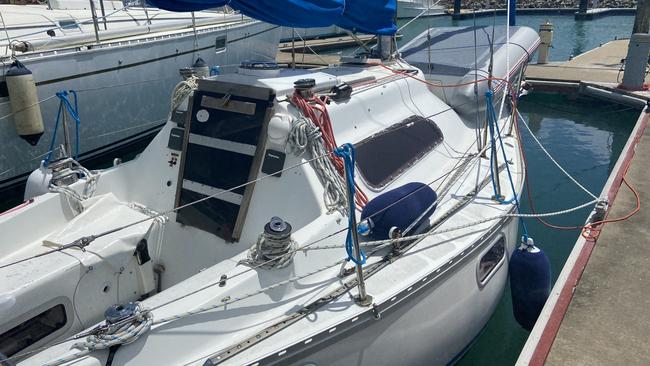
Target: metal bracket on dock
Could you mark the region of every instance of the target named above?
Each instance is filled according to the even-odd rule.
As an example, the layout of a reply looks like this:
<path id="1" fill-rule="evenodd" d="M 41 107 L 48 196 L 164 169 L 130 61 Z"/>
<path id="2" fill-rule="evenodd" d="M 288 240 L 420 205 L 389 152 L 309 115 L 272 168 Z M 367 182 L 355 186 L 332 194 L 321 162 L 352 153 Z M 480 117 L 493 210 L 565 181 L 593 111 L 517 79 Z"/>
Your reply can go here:
<path id="1" fill-rule="evenodd" d="M 608 197 L 601 197 L 596 204 L 592 212 L 587 220 L 587 224 L 589 224 L 601 221 L 605 219 L 605 216 L 609 207 L 608 201 Z"/>

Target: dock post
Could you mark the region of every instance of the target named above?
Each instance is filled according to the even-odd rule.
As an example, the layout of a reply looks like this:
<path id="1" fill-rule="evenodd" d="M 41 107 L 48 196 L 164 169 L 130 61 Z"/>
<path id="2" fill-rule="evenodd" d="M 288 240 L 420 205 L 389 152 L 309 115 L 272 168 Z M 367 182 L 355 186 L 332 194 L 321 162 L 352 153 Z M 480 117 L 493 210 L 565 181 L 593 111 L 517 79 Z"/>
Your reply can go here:
<path id="1" fill-rule="evenodd" d="M 548 58 L 549 50 L 552 46 L 553 34 L 553 24 L 547 21 L 543 24 L 541 24 L 539 28 L 540 44 L 538 51 L 538 57 L 537 64 L 545 64 L 548 62 Z"/>
<path id="2" fill-rule="evenodd" d="M 461 4 L 461 0 L 454 0 L 453 13 L 454 16 L 458 16 L 460 14 Z"/>
<path id="3" fill-rule="evenodd" d="M 516 8 L 517 0 L 508 0 L 509 2 L 509 17 L 508 22 L 509 20 L 509 26 L 516 26 Z"/>
<path id="4" fill-rule="evenodd" d="M 579 3 L 578 13 L 581 14 L 585 14 L 587 13 L 588 5 L 588 0 L 580 0 Z"/>
<path id="5" fill-rule="evenodd" d="M 637 0 L 637 8 L 636 12 L 634 25 L 632 33 L 648 33 L 650 29 L 650 0 Z"/>
<path id="6" fill-rule="evenodd" d="M 623 79 L 623 83 L 618 87 L 628 90 L 646 90 L 649 88 L 644 85 L 646 68 L 648 62 L 648 58 L 650 54 L 650 34 L 646 33 L 636 33 L 631 36 L 629 43 L 627 55 L 625 61 L 625 65 Z"/>

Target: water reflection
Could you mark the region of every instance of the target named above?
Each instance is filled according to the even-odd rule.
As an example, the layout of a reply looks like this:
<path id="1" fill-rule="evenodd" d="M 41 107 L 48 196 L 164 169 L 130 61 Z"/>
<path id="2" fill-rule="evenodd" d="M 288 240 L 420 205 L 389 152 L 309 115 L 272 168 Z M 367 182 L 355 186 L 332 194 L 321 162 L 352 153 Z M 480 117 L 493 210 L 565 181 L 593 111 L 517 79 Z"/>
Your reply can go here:
<path id="1" fill-rule="evenodd" d="M 609 16 L 587 21 L 575 21 L 573 15 L 544 14 L 540 15 L 532 15 L 525 14 L 517 16 L 517 25 L 530 27 L 536 30 L 548 20 L 553 23 L 555 27 L 553 45 L 549 56 L 551 61 L 566 61 L 571 54 L 576 55 L 587 51 L 613 39 L 629 37 L 634 19 L 634 15 L 627 15 Z M 398 42 L 399 46 L 404 44 L 430 27 L 469 26 L 473 25 L 475 19 L 452 20 L 450 16 L 441 16 L 437 17 L 420 18 L 399 32 L 404 36 Z M 500 15 L 495 18 L 491 16 L 476 18 L 476 25 L 505 24 L 506 16 Z M 399 26 L 404 24 L 409 20 L 398 20 Z"/>
<path id="2" fill-rule="evenodd" d="M 573 34 L 574 40 L 572 52 L 573 57 L 574 56 L 578 55 L 586 51 L 585 47 L 586 43 L 585 20 L 576 20 L 573 25 Z"/>
<path id="3" fill-rule="evenodd" d="M 639 112 L 633 109 L 586 98 L 576 98 L 560 95 L 532 93 L 520 101 L 520 110 L 534 133 L 542 143 L 567 171 L 590 190 L 598 195 L 630 134 Z M 508 285 L 497 309 L 474 345 L 460 361 L 459 365 L 513 365 L 528 335 L 514 320 Z M 523 144 L 525 150 L 532 197 L 539 212 L 548 212 L 574 206 L 588 201 L 589 197 L 567 180 L 545 156 L 526 132 L 522 132 Z M 554 280 L 559 273 L 578 235 L 578 231 L 552 231 L 534 220 L 527 220 L 528 231 L 535 238 L 535 242 L 547 253 L 551 262 Z M 556 224 L 573 225 L 582 223 L 588 213 L 588 209 L 548 220 Z M 531 212 L 525 191 L 522 196 L 522 211 Z"/>

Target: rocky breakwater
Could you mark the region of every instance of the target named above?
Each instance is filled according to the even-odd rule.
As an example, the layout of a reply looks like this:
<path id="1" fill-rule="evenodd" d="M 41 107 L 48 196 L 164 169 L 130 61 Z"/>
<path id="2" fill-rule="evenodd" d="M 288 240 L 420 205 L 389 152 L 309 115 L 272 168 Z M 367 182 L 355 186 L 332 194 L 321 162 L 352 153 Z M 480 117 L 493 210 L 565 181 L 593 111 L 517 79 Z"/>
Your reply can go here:
<path id="1" fill-rule="evenodd" d="M 517 0 L 517 8 L 524 8 L 578 8 L 579 4 L 579 0 Z M 480 9 L 497 8 L 506 8 L 506 1 L 500 1 L 496 2 L 488 0 L 461 0 L 461 7 L 464 9 L 472 9 L 476 8 Z M 632 8 L 636 7 L 637 0 L 599 0 L 597 3 L 597 7 L 602 8 Z M 454 0 L 444 0 L 439 3 L 449 8 L 453 8 Z M 589 8 L 593 7 L 593 1 L 589 0 Z"/>

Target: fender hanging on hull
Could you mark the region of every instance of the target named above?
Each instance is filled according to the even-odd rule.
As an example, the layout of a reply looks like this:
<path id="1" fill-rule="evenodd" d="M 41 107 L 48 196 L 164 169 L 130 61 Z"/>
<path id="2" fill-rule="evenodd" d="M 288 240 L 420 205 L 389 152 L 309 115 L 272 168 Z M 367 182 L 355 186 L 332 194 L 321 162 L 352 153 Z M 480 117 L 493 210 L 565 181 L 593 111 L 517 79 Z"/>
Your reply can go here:
<path id="1" fill-rule="evenodd" d="M 44 132 L 44 127 L 38 98 L 37 91 L 32 72 L 28 69 L 19 61 L 15 60 L 5 75 L 6 82 L 17 132 L 21 138 L 27 141 L 30 145 L 35 146 Z"/>

